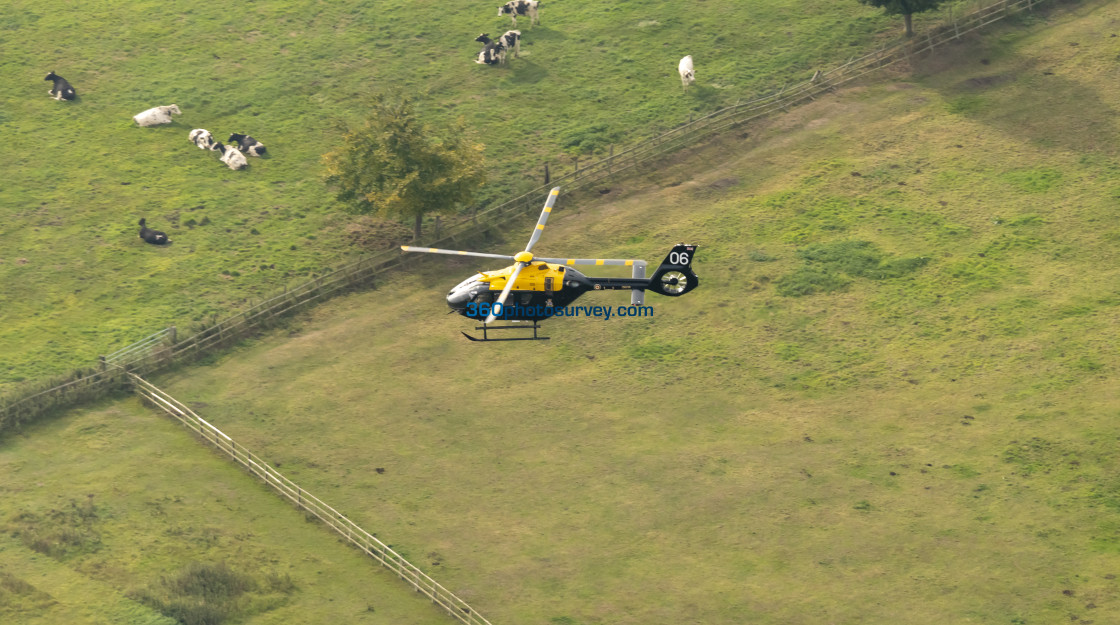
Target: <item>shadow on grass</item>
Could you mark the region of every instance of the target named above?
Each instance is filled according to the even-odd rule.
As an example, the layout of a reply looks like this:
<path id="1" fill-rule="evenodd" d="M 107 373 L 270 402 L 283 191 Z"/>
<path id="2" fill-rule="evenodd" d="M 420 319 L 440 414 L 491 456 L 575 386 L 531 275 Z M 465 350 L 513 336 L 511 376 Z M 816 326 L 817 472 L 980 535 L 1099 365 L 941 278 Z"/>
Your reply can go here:
<path id="1" fill-rule="evenodd" d="M 1118 112 L 1113 105 L 1103 100 L 1098 91 L 1083 83 L 1059 74 L 1038 59 L 1011 58 L 988 66 L 985 59 L 976 62 L 971 76 L 948 84 L 940 84 L 936 78 L 930 82 L 944 97 L 948 113 L 966 117 L 993 127 L 1008 135 L 1026 140 L 1043 148 L 1061 148 L 1080 152 L 1091 151 L 1115 153 L 1120 135 L 1113 124 Z"/>
<path id="2" fill-rule="evenodd" d="M 523 57 L 518 59 L 512 59 L 510 64 L 511 74 L 508 79 L 508 82 L 519 84 L 535 84 L 545 79 L 549 74 L 548 70 Z"/>

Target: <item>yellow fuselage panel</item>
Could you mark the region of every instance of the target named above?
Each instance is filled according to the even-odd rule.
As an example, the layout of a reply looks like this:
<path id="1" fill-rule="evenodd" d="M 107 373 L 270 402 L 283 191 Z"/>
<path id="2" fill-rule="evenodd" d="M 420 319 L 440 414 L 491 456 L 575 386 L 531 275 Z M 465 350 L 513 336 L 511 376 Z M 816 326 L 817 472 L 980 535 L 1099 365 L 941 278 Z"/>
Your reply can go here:
<path id="1" fill-rule="evenodd" d="M 565 267 L 555 264 L 540 262 L 531 264 L 523 269 L 514 284 L 513 290 L 520 291 L 559 291 L 563 286 Z M 488 283 L 490 291 L 499 291 L 503 290 L 515 266 L 511 266 L 501 270 L 489 272 L 483 272 L 480 281 Z"/>

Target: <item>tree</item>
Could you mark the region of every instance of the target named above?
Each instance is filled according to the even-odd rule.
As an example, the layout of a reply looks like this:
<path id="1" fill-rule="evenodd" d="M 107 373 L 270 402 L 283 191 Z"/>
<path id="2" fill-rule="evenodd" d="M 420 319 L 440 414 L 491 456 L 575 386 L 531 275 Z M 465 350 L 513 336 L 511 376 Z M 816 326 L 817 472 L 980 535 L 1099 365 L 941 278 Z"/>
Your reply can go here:
<path id="1" fill-rule="evenodd" d="M 342 145 L 323 156 L 327 171 L 325 181 L 335 188 L 335 197 L 360 214 L 376 214 L 414 220 L 414 239 L 420 239 L 422 219 L 425 214 L 450 212 L 471 200 L 476 189 L 486 182 L 482 147 L 460 120 L 438 136 L 436 131 L 418 119 L 412 99 L 392 100 L 379 96 L 374 99 L 368 119 L 357 129 L 343 127 Z"/>
<path id="2" fill-rule="evenodd" d="M 859 0 L 860 3 L 884 9 L 887 15 L 902 15 L 904 19 L 905 36 L 909 37 L 913 36 L 912 19 L 913 14 L 937 9 L 945 0 Z"/>

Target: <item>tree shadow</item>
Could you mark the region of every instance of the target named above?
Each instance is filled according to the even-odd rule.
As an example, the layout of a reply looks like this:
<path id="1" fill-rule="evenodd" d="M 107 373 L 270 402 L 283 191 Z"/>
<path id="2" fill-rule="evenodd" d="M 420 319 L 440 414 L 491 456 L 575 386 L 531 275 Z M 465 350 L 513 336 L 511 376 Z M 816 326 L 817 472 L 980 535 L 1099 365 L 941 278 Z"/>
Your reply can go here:
<path id="1" fill-rule="evenodd" d="M 1008 135 L 1021 138 L 1043 148 L 1059 148 L 1082 152 L 1115 153 L 1120 134 L 1115 125 L 1117 109 L 1088 84 L 1059 75 L 1051 66 L 1035 59 L 1011 59 L 989 65 L 986 58 L 980 58 L 971 76 L 962 80 L 959 73 L 926 79 L 943 96 L 948 111 L 991 126 Z"/>

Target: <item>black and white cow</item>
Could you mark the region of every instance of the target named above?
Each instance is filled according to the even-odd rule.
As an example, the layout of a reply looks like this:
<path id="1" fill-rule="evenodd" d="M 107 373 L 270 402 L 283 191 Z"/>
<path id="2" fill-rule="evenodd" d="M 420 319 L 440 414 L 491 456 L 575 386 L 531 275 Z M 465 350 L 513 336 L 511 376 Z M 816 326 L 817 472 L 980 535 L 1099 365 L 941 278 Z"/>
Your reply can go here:
<path id="1" fill-rule="evenodd" d="M 485 44 L 484 48 L 480 51 L 475 62 L 479 64 L 486 64 L 495 65 L 500 63 L 504 55 L 504 51 L 494 42 L 484 35 L 482 35 L 475 41 L 481 41 Z"/>
<path id="2" fill-rule="evenodd" d="M 261 156 L 266 152 L 266 148 L 262 143 L 250 136 L 243 134 L 234 133 L 229 136 L 228 141 L 237 143 L 240 150 L 252 156 Z"/>
<path id="3" fill-rule="evenodd" d="M 56 74 L 52 71 L 46 75 L 45 80 L 53 81 L 53 86 L 48 92 L 55 100 L 74 100 L 76 97 L 76 92 L 67 80 Z"/>
<path id="4" fill-rule="evenodd" d="M 237 170 L 244 168 L 248 165 L 246 157 L 234 146 L 227 146 L 217 142 L 215 150 L 221 152 L 220 160 L 227 165 L 230 169 Z"/>
<path id="5" fill-rule="evenodd" d="M 499 8 L 498 16 L 506 15 L 510 15 L 514 27 L 516 27 L 516 19 L 518 15 L 530 17 L 530 28 L 534 24 L 539 24 L 539 16 L 538 11 L 540 4 L 539 0 L 511 0 Z"/>
<path id="6" fill-rule="evenodd" d="M 506 31 L 498 40 L 491 40 L 487 33 L 480 34 L 475 40 L 486 45 L 479 54 L 476 63 L 483 64 L 498 64 L 505 63 L 508 51 L 512 49 L 515 57 L 519 57 L 519 44 L 521 36 L 520 31 Z"/>
<path id="7" fill-rule="evenodd" d="M 210 150 L 216 150 L 216 146 L 217 144 L 209 130 L 201 129 L 195 129 L 190 132 L 189 138 L 199 149 Z"/>
<path id="8" fill-rule="evenodd" d="M 169 242 L 167 235 L 164 232 L 152 229 L 146 227 L 146 221 L 144 217 L 139 220 L 140 229 L 139 232 L 139 237 L 147 243 L 159 245 L 165 244 Z"/>

